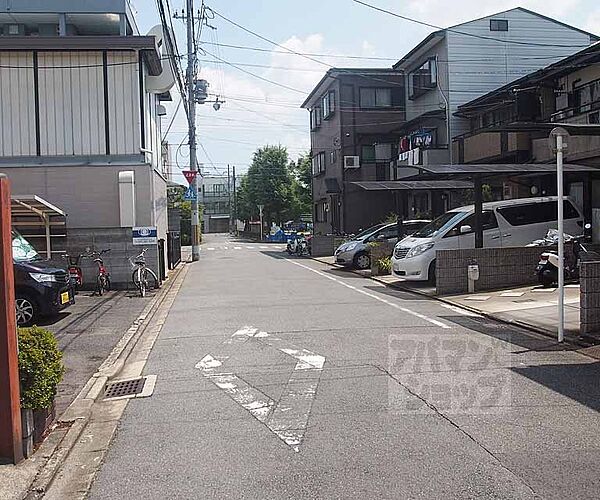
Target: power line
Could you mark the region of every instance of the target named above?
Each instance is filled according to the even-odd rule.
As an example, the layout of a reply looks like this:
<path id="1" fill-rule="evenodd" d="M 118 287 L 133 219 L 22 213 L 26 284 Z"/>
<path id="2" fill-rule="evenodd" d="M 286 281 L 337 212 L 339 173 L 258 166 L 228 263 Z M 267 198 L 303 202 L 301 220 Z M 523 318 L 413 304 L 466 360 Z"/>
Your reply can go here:
<path id="1" fill-rule="evenodd" d="M 390 61 L 396 61 L 396 58 L 392 58 L 369 56 L 342 55 L 336 54 L 325 54 L 305 53 L 301 54 L 306 56 L 321 57 L 339 58 L 348 59 L 367 60 Z M 290 52 L 284 51 L 278 51 L 270 49 L 261 48 L 249 46 L 244 46 L 203 41 L 202 44 L 214 45 L 219 47 L 223 47 L 236 49 L 270 53 L 281 54 L 285 54 Z"/>
<path id="2" fill-rule="evenodd" d="M 226 64 L 244 73 L 266 82 L 294 92 L 300 93 L 304 95 L 308 93 L 307 91 L 300 90 L 261 76 L 246 70 L 235 64 L 218 57 L 215 55 L 205 50 L 204 51 L 205 53 L 216 59 L 221 62 Z"/>
<path id="3" fill-rule="evenodd" d="M 490 41 L 494 41 L 509 44 L 543 47 L 568 48 L 584 48 L 590 45 L 588 44 L 582 45 L 548 44 L 533 42 L 524 42 L 516 40 L 509 40 L 481 35 L 476 34 L 450 28 L 443 28 L 439 26 L 402 15 L 376 6 L 360 0 L 351 0 L 354 2 L 374 10 L 408 21 L 438 30 L 454 33 L 462 35 Z"/>

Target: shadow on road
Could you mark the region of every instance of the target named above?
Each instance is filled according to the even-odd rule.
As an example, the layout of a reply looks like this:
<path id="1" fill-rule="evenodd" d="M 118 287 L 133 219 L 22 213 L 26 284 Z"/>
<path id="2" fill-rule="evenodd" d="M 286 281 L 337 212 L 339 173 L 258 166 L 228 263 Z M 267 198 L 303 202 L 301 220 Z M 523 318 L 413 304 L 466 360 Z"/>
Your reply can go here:
<path id="1" fill-rule="evenodd" d="M 475 317 L 459 315 L 452 315 L 439 316 L 441 318 L 470 330 L 522 347 L 524 352 L 531 351 L 561 351 L 576 350 L 577 347 L 562 344 L 558 344 L 555 340 L 537 335 L 515 325 L 510 325 L 502 323 L 483 317 Z"/>
<path id="2" fill-rule="evenodd" d="M 545 365 L 535 366 L 515 367 L 511 368 L 512 371 L 542 385 L 579 403 L 584 405 L 593 410 L 600 411 L 600 386 L 597 381 L 600 380 L 600 362 L 595 362 L 587 364 Z"/>

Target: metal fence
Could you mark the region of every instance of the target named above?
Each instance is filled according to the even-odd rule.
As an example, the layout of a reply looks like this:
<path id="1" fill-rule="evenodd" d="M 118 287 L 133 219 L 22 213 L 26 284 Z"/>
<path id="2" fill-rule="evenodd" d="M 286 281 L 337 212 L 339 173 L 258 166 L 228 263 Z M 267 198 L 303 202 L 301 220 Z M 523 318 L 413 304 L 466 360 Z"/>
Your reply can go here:
<path id="1" fill-rule="evenodd" d="M 168 265 L 170 270 L 174 269 L 181 261 L 181 235 L 179 231 L 169 231 L 167 234 L 167 255 Z"/>

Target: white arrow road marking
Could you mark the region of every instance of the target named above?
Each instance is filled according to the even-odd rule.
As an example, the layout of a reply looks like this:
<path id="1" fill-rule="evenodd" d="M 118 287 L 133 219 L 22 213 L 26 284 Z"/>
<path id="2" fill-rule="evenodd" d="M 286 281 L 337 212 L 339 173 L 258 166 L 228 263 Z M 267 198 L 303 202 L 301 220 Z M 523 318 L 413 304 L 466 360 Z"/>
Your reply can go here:
<path id="1" fill-rule="evenodd" d="M 223 365 L 231 356 L 227 353 L 215 356 L 208 354 L 194 366 L 202 372 L 202 374 L 230 396 L 233 400 L 247 410 L 251 415 L 264 424 L 285 443 L 298 452 L 306 431 L 311 410 L 326 358 L 305 349 L 299 349 L 289 344 L 281 348 L 282 339 L 270 335 L 253 327 L 246 326 L 235 332 L 222 346 L 244 343 L 251 338 L 261 341 L 294 359 L 296 363 L 294 370 L 279 401 L 275 402 L 259 390 L 251 386 L 235 374 L 223 370 Z"/>

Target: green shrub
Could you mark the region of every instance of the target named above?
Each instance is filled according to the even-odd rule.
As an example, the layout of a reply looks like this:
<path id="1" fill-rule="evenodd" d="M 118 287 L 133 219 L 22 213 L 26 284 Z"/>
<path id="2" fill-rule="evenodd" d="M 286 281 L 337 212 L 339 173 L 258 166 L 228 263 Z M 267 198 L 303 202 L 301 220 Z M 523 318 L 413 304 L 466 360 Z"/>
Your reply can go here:
<path id="1" fill-rule="evenodd" d="M 376 261 L 379 272 L 379 274 L 391 274 L 392 265 L 390 257 L 385 257 L 378 260 Z"/>
<path id="2" fill-rule="evenodd" d="M 57 387 L 63 376 L 65 370 L 62 360 L 62 354 L 58 348 L 56 337 L 49 331 L 35 326 L 30 328 L 19 328 L 18 333 L 19 361 L 19 369 L 21 392 L 21 408 L 26 409 L 43 409 L 51 407 L 57 392 Z"/>

